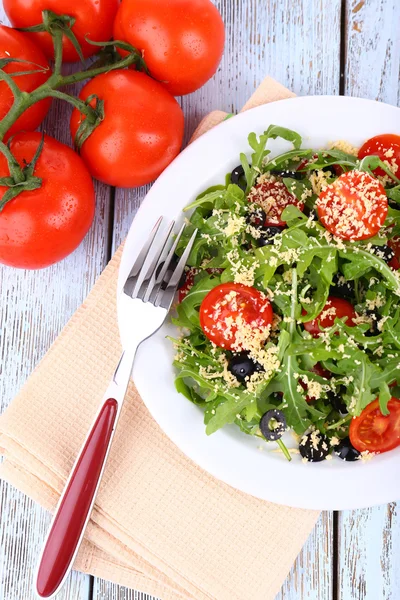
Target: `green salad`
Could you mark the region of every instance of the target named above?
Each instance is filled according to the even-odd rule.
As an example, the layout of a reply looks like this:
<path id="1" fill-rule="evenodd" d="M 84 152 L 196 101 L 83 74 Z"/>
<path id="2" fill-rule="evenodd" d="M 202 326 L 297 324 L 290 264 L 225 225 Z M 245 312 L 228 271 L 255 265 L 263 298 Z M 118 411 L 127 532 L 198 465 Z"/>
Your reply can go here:
<path id="1" fill-rule="evenodd" d="M 336 455 L 348 462 L 400 446 L 400 178 L 400 137 L 390 133 L 369 139 L 359 150 L 342 141 L 327 149 L 304 148 L 299 133 L 272 124 L 263 134 L 249 134 L 250 155 L 240 154 L 240 165 L 227 175 L 225 182 L 207 189 L 184 209 L 190 221 L 176 252 L 180 256 L 194 230 L 199 230 L 188 263 L 186 279 L 181 288 L 174 323 L 180 328 L 181 336 L 171 340 L 175 347 L 176 389 L 203 410 L 206 433 L 211 434 L 228 424 L 235 424 L 244 433 L 277 443 L 289 461 L 293 452 L 299 452 L 305 461 L 317 462 Z M 275 138 L 282 138 L 293 145 L 288 151 L 271 159 L 268 147 Z M 289 451 L 281 437 L 286 430 L 293 430 L 299 448 Z"/>

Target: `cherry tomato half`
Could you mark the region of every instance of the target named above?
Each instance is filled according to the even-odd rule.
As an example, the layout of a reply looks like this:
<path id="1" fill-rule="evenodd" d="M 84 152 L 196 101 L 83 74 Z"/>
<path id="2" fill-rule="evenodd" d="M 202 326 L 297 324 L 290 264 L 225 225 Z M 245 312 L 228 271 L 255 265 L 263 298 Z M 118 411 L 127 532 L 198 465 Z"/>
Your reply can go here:
<path id="1" fill-rule="evenodd" d="M 366 156 L 373 155 L 378 156 L 392 171 L 395 175 L 399 176 L 400 172 L 400 136 L 395 134 L 381 134 L 366 141 L 360 149 L 358 154 L 358 158 L 361 159 Z M 378 176 L 385 176 L 386 174 L 380 167 L 373 172 Z"/>
<path id="2" fill-rule="evenodd" d="M 121 4 L 115 20 L 114 29 L 114 39 L 127 41 L 143 53 L 147 65 L 152 76 L 163 84 L 170 93 L 176 96 L 190 93 L 200 88 L 214 75 L 223 54 L 225 36 L 223 21 L 217 8 L 208 0 L 170 0 L 162 2 L 158 0 L 124 0 Z"/>
<path id="3" fill-rule="evenodd" d="M 93 177 L 110 185 L 120 187 L 134 187 L 144 185 L 156 179 L 180 151 L 184 133 L 184 116 L 181 108 L 173 96 L 167 92 L 163 86 L 143 73 L 130 70 L 116 70 L 96 76 L 81 89 L 80 98 L 85 100 L 90 96 L 95 95 L 104 101 L 104 119 L 83 144 L 80 152 Z M 71 132 L 73 139 L 84 116 L 75 108 L 70 121 Z"/>
<path id="4" fill-rule="evenodd" d="M 0 214 L 0 263 L 20 268 L 35 269 L 46 267 L 62 259 L 72 252 L 81 242 L 90 227 L 94 216 L 95 198 L 92 179 L 83 161 L 72 149 L 49 136 L 45 136 L 43 148 L 35 166 L 34 175 L 42 179 L 41 187 L 31 191 L 24 191 L 6 204 Z M 38 132 L 17 133 L 11 140 L 10 150 L 22 167 L 31 161 L 43 136 Z M 0 177 L 9 176 L 9 169 L 5 157 L 0 154 Z M 8 188 L 0 187 L 0 199 Z"/>
<path id="5" fill-rule="evenodd" d="M 212 289 L 203 300 L 200 309 L 200 323 L 203 331 L 210 341 L 223 348 L 237 351 L 249 349 L 248 344 L 254 342 L 248 338 L 262 337 L 266 338 L 271 324 L 273 315 L 271 304 L 264 294 L 253 287 L 228 282 L 219 285 Z"/>
<path id="6" fill-rule="evenodd" d="M 315 319 L 303 323 L 305 329 L 314 337 L 318 337 L 322 330 L 321 328 L 326 328 L 330 327 L 334 324 L 335 318 L 341 319 L 347 317 L 346 325 L 353 326 L 356 324 L 352 321 L 357 315 L 351 303 L 344 299 L 332 296 L 329 296 L 325 305 L 322 311 Z M 307 311 L 303 310 L 301 314 L 305 315 Z"/>
<path id="7" fill-rule="evenodd" d="M 282 227 L 286 225 L 286 221 L 282 221 L 281 214 L 288 205 L 295 205 L 300 211 L 304 211 L 304 204 L 297 199 L 293 194 L 291 194 L 283 182 L 270 178 L 254 186 L 250 192 L 248 197 L 249 201 L 255 202 L 261 206 L 266 214 L 265 226 L 275 226 Z"/>
<path id="8" fill-rule="evenodd" d="M 30 92 L 46 82 L 52 73 L 47 60 L 41 49 L 25 34 L 14 29 L 0 25 L 0 59 L 16 58 L 29 62 L 12 62 L 4 66 L 2 70 L 11 75 L 16 72 L 32 71 L 32 73 L 13 77 L 14 82 L 22 92 Z M 8 131 L 5 137 L 6 141 L 12 135 L 21 130 L 32 131 L 38 127 L 45 117 L 50 107 L 51 98 L 47 98 L 33 105 L 21 115 Z M 13 103 L 14 99 L 13 93 L 5 81 L 0 81 L 0 121 L 7 114 Z"/>
<path id="9" fill-rule="evenodd" d="M 380 453 L 388 451 L 400 446 L 400 400 L 396 398 L 392 397 L 389 401 L 388 405 L 389 415 L 383 415 L 379 407 L 379 400 L 377 399 L 369 404 L 358 417 L 353 418 L 350 424 L 349 435 L 352 445 L 361 452 L 366 451 Z"/>
<path id="10" fill-rule="evenodd" d="M 319 219 L 325 228 L 334 235 L 345 240 L 362 240 L 372 237 L 378 233 L 386 218 L 388 210 L 388 203 L 385 189 L 379 181 L 367 173 L 354 170 L 342 175 L 322 191 L 316 203 Z"/>
<path id="11" fill-rule="evenodd" d="M 388 264 L 389 264 L 389 266 L 395 270 L 399 270 L 400 268 L 400 237 L 396 237 L 388 241 L 388 246 L 394 251 L 395 255 Z"/>
<path id="12" fill-rule="evenodd" d="M 113 31 L 113 23 L 119 4 L 119 0 L 3 0 L 4 9 L 13 26 L 20 28 L 31 27 L 42 23 L 42 10 L 49 10 L 60 15 L 66 15 L 76 18 L 72 29 L 81 47 L 83 55 L 86 58 L 98 52 L 100 47 L 88 43 L 85 38 L 95 41 L 107 41 L 111 39 Z M 54 53 L 52 37 L 46 32 L 26 33 L 34 42 L 40 46 L 48 58 L 53 59 Z M 71 42 L 64 35 L 63 40 L 63 61 L 68 62 L 78 61 L 79 57 Z"/>

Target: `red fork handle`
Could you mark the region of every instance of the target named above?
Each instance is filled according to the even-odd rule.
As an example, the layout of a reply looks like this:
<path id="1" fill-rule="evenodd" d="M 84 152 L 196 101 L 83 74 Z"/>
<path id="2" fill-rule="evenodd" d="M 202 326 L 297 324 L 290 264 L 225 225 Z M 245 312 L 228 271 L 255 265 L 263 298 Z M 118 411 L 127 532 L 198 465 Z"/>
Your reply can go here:
<path id="1" fill-rule="evenodd" d="M 43 551 L 38 570 L 36 585 L 37 592 L 40 597 L 47 598 L 53 595 L 60 586 L 69 571 L 78 549 L 92 508 L 110 444 L 118 410 L 118 402 L 111 398 L 105 401 L 91 430 L 76 462 L 58 506 Z"/>

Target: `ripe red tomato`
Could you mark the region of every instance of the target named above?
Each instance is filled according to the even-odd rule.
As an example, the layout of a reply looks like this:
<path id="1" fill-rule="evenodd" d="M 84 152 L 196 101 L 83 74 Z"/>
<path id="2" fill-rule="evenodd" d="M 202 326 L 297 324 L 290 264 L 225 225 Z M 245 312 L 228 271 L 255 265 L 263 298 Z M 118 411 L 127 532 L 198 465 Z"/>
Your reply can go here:
<path id="1" fill-rule="evenodd" d="M 200 309 L 200 324 L 206 336 L 218 346 L 226 349 L 239 351 L 247 348 L 247 338 L 267 333 L 272 322 L 272 307 L 265 295 L 255 288 L 229 282 L 217 286 L 211 290 L 203 300 Z"/>
<path id="2" fill-rule="evenodd" d="M 400 237 L 395 237 L 388 241 L 388 246 L 394 251 L 395 255 L 388 264 L 389 264 L 389 266 L 395 270 L 399 270 L 400 268 Z"/>
<path id="3" fill-rule="evenodd" d="M 27 35 L 14 29 L 0 25 L 0 59 L 13 57 L 33 63 L 14 62 L 4 66 L 3 70 L 10 74 L 23 71 L 32 71 L 32 74 L 15 76 L 14 80 L 21 91 L 30 92 L 46 82 L 51 73 L 48 62 L 41 49 L 32 42 Z M 5 139 L 19 131 L 24 130 L 31 131 L 36 129 L 44 119 L 50 107 L 51 99 L 49 98 L 41 101 L 32 106 L 19 117 L 6 134 Z M 0 121 L 7 114 L 13 103 L 14 97 L 6 81 L 0 81 Z M 38 72 L 39 68 L 43 66 L 43 72 Z"/>
<path id="4" fill-rule="evenodd" d="M 400 136 L 393 134 L 382 134 L 369 139 L 365 142 L 358 152 L 358 158 L 361 159 L 366 156 L 373 155 L 377 156 L 384 162 L 385 162 L 395 175 L 400 176 Z M 386 175 L 382 168 L 378 168 L 373 172 L 377 175 L 382 176 Z"/>
<path id="5" fill-rule="evenodd" d="M 94 216 L 95 198 L 92 180 L 89 173 L 82 160 L 73 150 L 49 136 L 45 136 L 43 148 L 36 165 L 34 175 L 42 179 L 42 185 L 39 189 L 23 192 L 6 204 L 0 214 L 0 263 L 19 268 L 35 269 L 49 266 L 70 254 L 81 242 L 90 227 Z M 38 132 L 17 133 L 11 140 L 11 151 L 21 166 L 31 161 L 43 136 Z M 9 170 L 4 155 L 0 154 L 0 177 L 9 176 Z M 0 187 L 0 198 L 8 188 Z"/>
<path id="6" fill-rule="evenodd" d="M 208 0 L 165 0 L 161 2 L 157 0 L 124 0 L 121 4 L 115 20 L 114 31 L 114 39 L 124 40 L 143 52 L 146 63 L 152 76 L 161 82 L 172 95 L 183 95 L 195 91 L 207 82 L 216 71 L 223 53 L 225 36 L 223 22 L 217 8 Z"/>
<path id="7" fill-rule="evenodd" d="M 326 328 L 330 327 L 334 324 L 335 318 L 341 319 L 347 316 L 346 325 L 353 326 L 356 324 L 352 321 L 357 315 L 351 303 L 344 299 L 332 296 L 329 296 L 325 305 L 321 312 L 315 319 L 303 323 L 304 327 L 313 337 L 317 337 L 322 332 L 321 328 Z M 303 310 L 301 314 L 305 315 L 307 311 Z"/>
<path id="8" fill-rule="evenodd" d="M 254 186 L 250 192 L 248 197 L 249 201 L 255 202 L 261 206 L 266 214 L 265 226 L 277 226 L 281 227 L 286 225 L 285 221 L 282 221 L 281 216 L 284 209 L 289 205 L 294 205 L 302 212 L 304 208 L 304 204 L 297 199 L 294 195 L 290 193 L 283 182 L 275 179 L 268 179 Z"/>
<path id="9" fill-rule="evenodd" d="M 156 179 L 180 151 L 184 133 L 184 118 L 182 110 L 176 100 L 158 83 L 143 73 L 129 70 L 115 70 L 95 77 L 85 85 L 79 97 L 85 99 L 94 94 L 104 101 L 104 119 L 84 143 L 81 149 L 81 155 L 93 176 L 109 185 L 121 187 L 134 187 L 144 185 Z M 74 139 L 82 117 L 81 113 L 76 108 L 71 115 L 71 132 Z"/>
<path id="10" fill-rule="evenodd" d="M 388 451 L 400 446 L 400 400 L 396 398 L 392 397 L 389 401 L 388 405 L 389 415 L 383 415 L 380 410 L 379 405 L 379 400 L 377 399 L 369 404 L 358 417 L 353 418 L 350 424 L 349 435 L 352 445 L 361 452 L 366 451 L 380 453 Z"/>
<path id="11" fill-rule="evenodd" d="M 385 189 L 379 181 L 367 173 L 354 170 L 342 175 L 322 191 L 316 203 L 319 219 L 325 228 L 334 235 L 345 240 L 362 240 L 372 237 L 378 233 L 386 218 L 388 210 L 388 203 Z"/>
<path id="12" fill-rule="evenodd" d="M 119 0 L 3 0 L 3 5 L 6 13 L 14 27 L 21 28 L 33 26 L 42 23 L 42 10 L 50 10 L 57 14 L 70 16 L 76 19 L 72 29 L 80 45 L 85 59 L 99 51 L 99 47 L 88 43 L 85 39 L 85 36 L 94 41 L 109 41 L 112 37 L 114 20 L 119 4 Z M 54 56 L 52 37 L 46 32 L 30 33 L 26 34 L 41 47 L 50 60 Z M 73 62 L 80 59 L 71 43 L 64 35 L 63 42 L 63 61 L 68 62 Z"/>

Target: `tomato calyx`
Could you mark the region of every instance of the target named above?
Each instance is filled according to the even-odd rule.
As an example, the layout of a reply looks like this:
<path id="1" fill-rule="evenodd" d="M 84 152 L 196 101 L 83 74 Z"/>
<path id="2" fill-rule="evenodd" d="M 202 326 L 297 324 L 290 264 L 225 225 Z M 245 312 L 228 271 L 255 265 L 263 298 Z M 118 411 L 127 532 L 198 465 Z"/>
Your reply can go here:
<path id="1" fill-rule="evenodd" d="M 83 144 L 104 119 L 104 101 L 95 94 L 91 94 L 84 102 L 86 106 L 92 109 L 88 114 L 82 115 L 81 122 L 76 133 L 74 140 L 74 144 L 79 153 L 79 151 Z"/>
<path id="2" fill-rule="evenodd" d="M 42 184 L 42 179 L 34 175 L 35 166 L 42 151 L 44 143 L 44 134 L 42 134 L 41 140 L 33 158 L 30 162 L 23 167 L 15 159 L 7 145 L 0 141 L 0 152 L 6 157 L 10 173 L 10 177 L 4 177 L 0 178 L 0 186 L 4 186 L 9 188 L 0 200 L 0 213 L 6 204 L 24 191 L 31 191 L 40 188 Z"/>
<path id="3" fill-rule="evenodd" d="M 59 37 L 62 41 L 62 36 L 64 35 L 69 39 L 82 62 L 84 61 L 84 59 L 80 45 L 75 35 L 72 30 L 72 28 L 76 20 L 75 18 L 67 15 L 59 15 L 49 10 L 42 11 L 43 23 L 33 26 L 19 29 L 22 31 L 34 33 L 35 32 L 46 32 L 55 37 Z"/>

